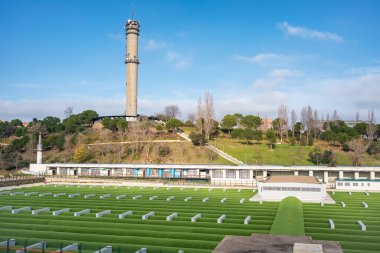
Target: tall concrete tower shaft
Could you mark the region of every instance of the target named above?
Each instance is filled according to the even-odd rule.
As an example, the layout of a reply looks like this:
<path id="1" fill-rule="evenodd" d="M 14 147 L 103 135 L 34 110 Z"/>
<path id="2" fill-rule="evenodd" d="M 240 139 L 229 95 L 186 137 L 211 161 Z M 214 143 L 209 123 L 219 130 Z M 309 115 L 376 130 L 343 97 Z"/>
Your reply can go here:
<path id="1" fill-rule="evenodd" d="M 129 121 L 135 121 L 137 118 L 137 96 L 138 74 L 138 66 L 139 62 L 138 55 L 138 40 L 140 24 L 137 20 L 128 20 L 125 25 L 126 37 L 127 43 L 126 64 L 127 78 L 126 85 L 127 89 L 126 98 L 126 119 Z"/>

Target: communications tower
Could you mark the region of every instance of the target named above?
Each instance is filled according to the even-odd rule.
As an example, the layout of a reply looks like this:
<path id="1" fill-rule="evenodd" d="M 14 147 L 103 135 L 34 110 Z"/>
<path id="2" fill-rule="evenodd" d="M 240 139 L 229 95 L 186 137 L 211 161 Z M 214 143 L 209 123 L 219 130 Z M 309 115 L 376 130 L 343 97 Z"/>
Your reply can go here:
<path id="1" fill-rule="evenodd" d="M 140 28 L 140 23 L 136 20 L 128 20 L 125 25 L 126 37 L 126 61 L 125 59 L 126 67 L 126 75 L 127 79 L 126 84 L 126 121 L 137 121 L 137 97 L 138 75 L 138 64 L 140 63 L 138 57 L 138 39 Z"/>

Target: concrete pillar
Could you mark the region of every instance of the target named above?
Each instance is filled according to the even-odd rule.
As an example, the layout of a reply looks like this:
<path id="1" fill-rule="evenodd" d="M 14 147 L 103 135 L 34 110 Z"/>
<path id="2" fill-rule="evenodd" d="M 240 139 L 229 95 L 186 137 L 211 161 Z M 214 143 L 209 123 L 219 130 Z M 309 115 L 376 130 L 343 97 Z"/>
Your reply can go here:
<path id="1" fill-rule="evenodd" d="M 249 179 L 252 180 L 253 179 L 253 175 L 254 171 L 253 170 L 249 170 Z"/>
<path id="2" fill-rule="evenodd" d="M 371 171 L 370 174 L 370 180 L 374 180 L 375 178 L 375 171 Z"/>
<path id="3" fill-rule="evenodd" d="M 196 169 L 196 177 L 200 177 L 200 170 L 198 169 Z"/>
<path id="4" fill-rule="evenodd" d="M 127 176 L 127 170 L 128 169 L 124 168 L 122 170 L 122 176 Z"/>
<path id="5" fill-rule="evenodd" d="M 77 171 L 77 175 L 80 176 L 82 175 L 82 168 L 78 168 Z"/>
<path id="6" fill-rule="evenodd" d="M 264 179 L 267 178 L 267 171 L 265 170 L 263 170 L 263 177 Z"/>
<path id="7" fill-rule="evenodd" d="M 344 172 L 343 171 L 339 171 L 338 179 L 343 179 L 344 177 Z"/>
<path id="8" fill-rule="evenodd" d="M 297 176 L 298 176 L 298 170 L 294 170 L 294 175 Z"/>
<path id="9" fill-rule="evenodd" d="M 354 173 L 354 178 L 355 180 L 359 179 L 359 173 L 360 172 L 356 171 Z"/>
<path id="10" fill-rule="evenodd" d="M 309 176 L 313 176 L 313 170 L 309 170 Z"/>
<path id="11" fill-rule="evenodd" d="M 61 171 L 59 167 L 57 167 L 56 172 L 57 175 L 61 175 Z"/>
<path id="12" fill-rule="evenodd" d="M 323 178 L 324 183 L 328 183 L 328 171 L 324 171 L 324 180 Z"/>
<path id="13" fill-rule="evenodd" d="M 222 178 L 225 179 L 226 179 L 226 169 L 222 169 L 221 172 L 222 170 Z"/>

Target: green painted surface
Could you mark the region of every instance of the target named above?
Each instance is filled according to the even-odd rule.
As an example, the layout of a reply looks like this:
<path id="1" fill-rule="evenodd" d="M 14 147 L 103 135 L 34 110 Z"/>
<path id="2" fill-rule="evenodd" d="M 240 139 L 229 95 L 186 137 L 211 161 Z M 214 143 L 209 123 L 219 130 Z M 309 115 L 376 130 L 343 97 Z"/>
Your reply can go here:
<path id="1" fill-rule="evenodd" d="M 301 201 L 295 197 L 287 197 L 281 201 L 275 218 L 272 226 L 270 232 L 271 234 L 280 235 L 301 236 L 305 236 L 304 226 L 303 209 Z"/>

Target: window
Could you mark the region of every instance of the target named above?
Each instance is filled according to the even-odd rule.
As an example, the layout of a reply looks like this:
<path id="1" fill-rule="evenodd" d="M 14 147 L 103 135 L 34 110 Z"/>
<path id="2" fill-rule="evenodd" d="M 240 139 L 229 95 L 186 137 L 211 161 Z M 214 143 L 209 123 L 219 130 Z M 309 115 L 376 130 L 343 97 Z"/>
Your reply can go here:
<path id="1" fill-rule="evenodd" d="M 249 170 L 239 170 L 239 178 L 242 179 L 249 179 L 249 174 L 250 174 Z"/>
<path id="2" fill-rule="evenodd" d="M 347 182 L 346 181 L 345 186 L 350 186 L 350 184 L 351 183 Z"/>
<path id="3" fill-rule="evenodd" d="M 236 178 L 236 175 L 235 170 L 226 170 L 226 178 Z"/>
<path id="4" fill-rule="evenodd" d="M 213 177 L 216 178 L 222 178 L 223 176 L 222 171 L 220 170 L 213 170 L 212 173 Z"/>
<path id="5" fill-rule="evenodd" d="M 358 183 L 353 183 L 353 186 L 358 186 Z"/>
<path id="6" fill-rule="evenodd" d="M 337 186 L 338 185 L 339 186 L 343 186 L 343 183 L 342 182 L 338 182 Z"/>

